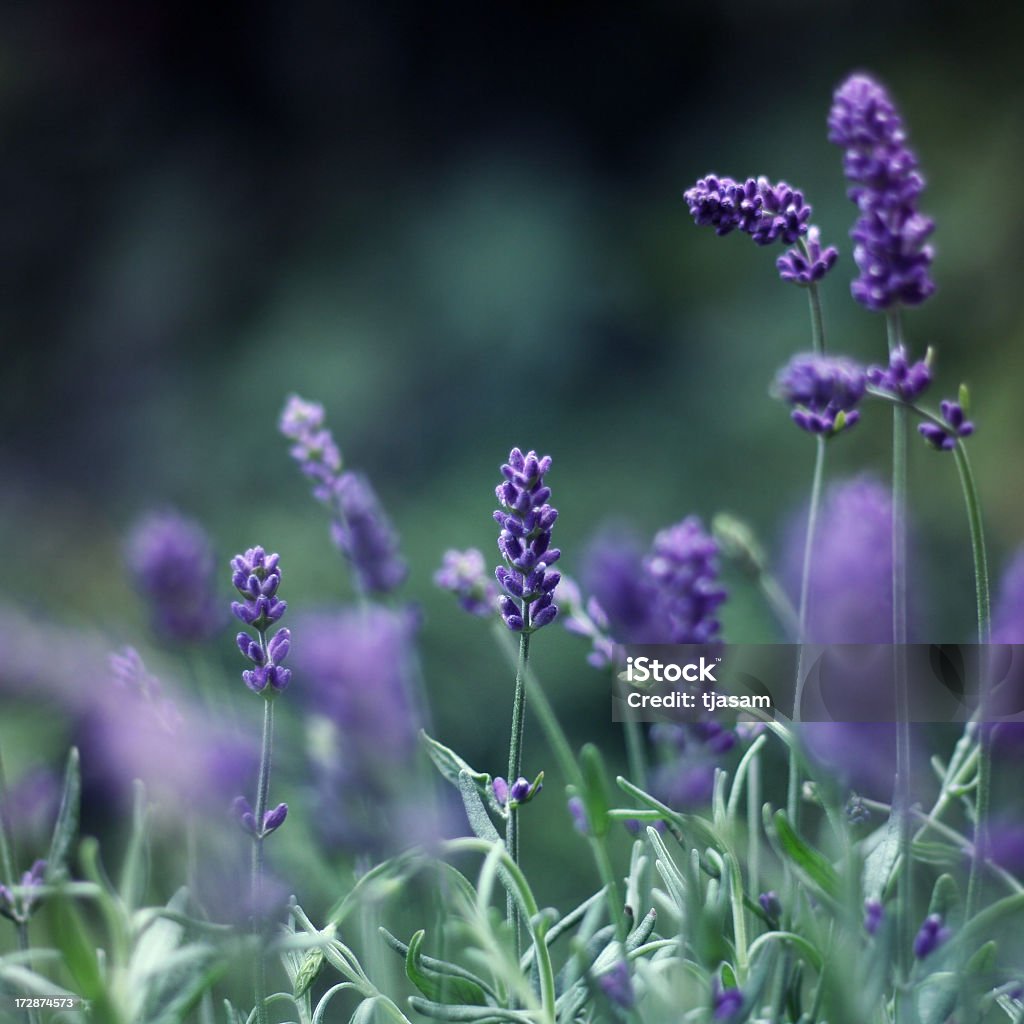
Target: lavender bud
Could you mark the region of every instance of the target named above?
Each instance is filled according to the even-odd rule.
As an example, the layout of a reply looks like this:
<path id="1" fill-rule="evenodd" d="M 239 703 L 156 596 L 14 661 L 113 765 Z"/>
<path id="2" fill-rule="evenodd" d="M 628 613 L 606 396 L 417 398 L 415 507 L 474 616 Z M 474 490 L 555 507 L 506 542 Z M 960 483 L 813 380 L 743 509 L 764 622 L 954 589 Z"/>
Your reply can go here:
<path id="1" fill-rule="evenodd" d="M 805 241 L 806 253 L 799 247 L 792 248 L 775 261 L 781 279 L 802 286 L 807 286 L 824 278 L 838 260 L 838 251 L 833 245 L 823 249 L 820 242 L 820 230 L 814 225 L 809 227 Z"/>
<path id="2" fill-rule="evenodd" d="M 773 921 L 778 921 L 782 914 L 782 907 L 777 894 L 774 890 L 759 894 L 758 901 L 765 914 Z"/>
<path id="3" fill-rule="evenodd" d="M 257 834 L 257 830 L 255 816 L 252 807 L 246 798 L 242 796 L 235 797 L 232 807 L 233 813 L 243 830 L 254 836 Z"/>
<path id="4" fill-rule="evenodd" d="M 913 402 L 927 389 L 931 382 L 931 370 L 927 358 L 910 365 L 904 345 L 894 347 L 890 353 L 888 368 L 876 365 L 869 366 L 866 372 L 868 382 L 878 388 L 909 402 Z"/>
<path id="5" fill-rule="evenodd" d="M 439 588 L 453 593 L 464 611 L 479 617 L 489 617 L 494 611 L 497 592 L 493 582 L 486 575 L 484 554 L 476 549 L 468 549 L 464 551 L 450 550 L 444 554 L 441 568 L 434 573 L 434 582 Z M 508 570 L 501 567 L 500 571 L 508 574 Z"/>
<path id="6" fill-rule="evenodd" d="M 526 779 L 520 776 L 510 787 L 509 792 L 510 802 L 521 803 L 530 795 L 530 782 Z"/>
<path id="7" fill-rule="evenodd" d="M 712 981 L 713 1017 L 715 1021 L 731 1022 L 737 1020 L 744 1004 L 744 997 L 742 991 L 737 988 L 722 988 L 721 983 L 716 976 Z"/>
<path id="8" fill-rule="evenodd" d="M 283 823 L 287 817 L 288 809 L 287 804 L 280 802 L 274 809 L 266 811 L 263 819 L 262 836 L 266 836 L 277 830 Z"/>
<path id="9" fill-rule="evenodd" d="M 500 807 L 504 807 L 508 804 L 509 796 L 509 788 L 505 779 L 501 777 L 495 777 L 492 783 L 492 789 L 496 800 Z"/>
<path id="10" fill-rule="evenodd" d="M 868 934 L 874 936 L 877 932 L 883 919 L 884 913 L 884 909 L 882 904 L 879 900 L 872 898 L 867 898 L 864 904 L 864 912 L 863 927 Z"/>
<path id="11" fill-rule="evenodd" d="M 572 796 L 568 802 L 568 807 L 575 829 L 581 834 L 587 836 L 591 835 L 591 828 L 589 818 L 587 814 L 586 809 L 581 798 L 577 796 Z"/>
<path id="12" fill-rule="evenodd" d="M 625 1009 L 631 1009 L 635 1003 L 635 995 L 627 962 L 619 959 L 610 970 L 599 976 L 598 983 L 605 996 L 614 1004 Z"/>
<path id="13" fill-rule="evenodd" d="M 944 926 L 942 917 L 937 914 L 931 914 L 924 921 L 914 940 L 913 950 L 916 958 L 923 960 L 948 940 L 951 935 L 950 929 Z"/>
<path id="14" fill-rule="evenodd" d="M 242 678 L 248 688 L 269 698 L 284 690 L 290 682 L 291 672 L 280 665 L 290 651 L 290 630 L 281 627 L 267 643 L 265 630 L 284 614 L 288 604 L 275 596 L 280 583 L 279 554 L 267 555 L 263 548 L 256 547 L 232 559 L 232 582 L 245 600 L 232 603 L 232 609 L 237 617 L 251 626 L 259 635 L 258 641 L 243 631 L 236 636 L 236 644 L 244 656 L 254 663 L 255 667 L 242 672 Z"/>

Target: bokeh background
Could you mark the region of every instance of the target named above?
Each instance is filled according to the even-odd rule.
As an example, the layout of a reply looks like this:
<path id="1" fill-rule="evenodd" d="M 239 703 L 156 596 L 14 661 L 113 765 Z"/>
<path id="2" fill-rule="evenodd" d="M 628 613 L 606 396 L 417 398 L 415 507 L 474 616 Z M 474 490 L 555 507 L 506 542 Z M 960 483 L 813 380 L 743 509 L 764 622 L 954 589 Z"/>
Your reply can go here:
<path id="1" fill-rule="evenodd" d="M 979 434 L 971 446 L 996 568 L 1023 542 L 1024 292 L 1020 287 L 1019 169 L 1024 161 L 1024 78 L 1018 68 L 1024 9 L 1009 3 L 538 4 L 109 4 L 66 1 L 4 6 L 0 36 L 0 258 L 4 396 L 0 437 L 5 604 L 40 620 L 84 631 L 101 647 L 133 643 L 172 677 L 177 653 L 159 649 L 123 569 L 124 534 L 142 512 L 171 505 L 203 522 L 223 560 L 257 542 L 281 553 L 290 607 L 307 611 L 352 597 L 343 564 L 275 425 L 290 391 L 322 402 L 348 464 L 368 472 L 399 529 L 412 572 L 402 595 L 422 608 L 423 673 L 436 731 L 481 769 L 502 772 L 512 679 L 487 630 L 432 587 L 431 577 L 446 547 L 494 549 L 492 494 L 498 467 L 513 444 L 550 451 L 559 540 L 568 572 L 602 521 L 631 521 L 643 536 L 688 514 L 738 513 L 775 549 L 808 490 L 814 447 L 767 392 L 776 368 L 810 341 L 805 296 L 776 277 L 773 252 L 693 226 L 679 192 L 704 172 L 784 178 L 806 190 L 825 240 L 840 245 L 842 260 L 823 287 L 830 346 L 867 362 L 884 356 L 884 322 L 849 299 L 851 205 L 846 200 L 839 152 L 825 140 L 831 91 L 851 69 L 871 69 L 893 89 L 930 184 L 921 205 L 937 222 L 936 297 L 905 319 L 913 350 L 937 346 L 937 393 L 970 382 Z M 953 461 L 915 444 L 911 464 L 918 597 L 928 638 L 969 640 L 973 609 L 970 553 Z M 536 638 L 534 662 L 574 740 L 603 739 L 621 764 L 604 677 L 584 665 L 585 644 L 553 627 Z M 0 732 L 15 780 L 39 761 L 59 762 L 70 726 L 21 697 L 4 700 Z M 526 856 L 550 864 L 550 902 L 583 851 L 568 838 L 557 784 L 526 842 Z M 870 406 L 860 427 L 833 447 L 833 473 L 888 472 L 889 415 Z M 724 616 L 729 637 L 759 642 L 779 637 L 758 597 L 737 580 Z M 220 686 L 256 719 L 225 622 Z M 539 736 L 529 734 L 526 766 L 551 768 Z M 69 683 L 81 694 L 105 681 L 83 670 Z"/>

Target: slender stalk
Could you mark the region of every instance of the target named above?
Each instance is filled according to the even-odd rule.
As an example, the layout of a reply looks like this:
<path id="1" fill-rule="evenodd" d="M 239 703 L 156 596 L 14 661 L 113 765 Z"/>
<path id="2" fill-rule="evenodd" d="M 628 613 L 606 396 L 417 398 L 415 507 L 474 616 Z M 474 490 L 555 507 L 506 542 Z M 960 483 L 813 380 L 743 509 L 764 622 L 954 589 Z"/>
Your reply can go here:
<path id="1" fill-rule="evenodd" d="M 904 402 L 893 405 L 892 520 L 892 593 L 894 678 L 897 715 L 897 772 L 894 806 L 899 816 L 899 844 L 901 863 L 898 890 L 897 916 L 898 960 L 900 987 L 896 1001 L 897 1022 L 911 1019 L 912 1009 L 907 988 L 910 965 L 909 959 L 912 942 L 912 869 L 910 797 L 910 739 L 906 652 L 907 632 L 906 606 L 907 586 L 906 525 L 908 408 Z M 887 316 L 888 343 L 890 352 L 903 344 L 900 316 L 895 311 Z"/>
<path id="2" fill-rule="evenodd" d="M 970 529 L 976 588 L 978 625 L 979 665 L 978 747 L 979 751 L 977 788 L 975 802 L 975 831 L 965 910 L 966 917 L 969 921 L 976 908 L 982 883 L 982 869 L 987 856 L 991 782 L 991 754 L 990 731 L 986 722 L 989 668 L 987 648 L 991 641 L 991 618 L 988 565 L 979 498 L 969 460 L 963 444 L 958 442 L 954 450 L 958 470 L 964 495 Z"/>
<path id="3" fill-rule="evenodd" d="M 509 750 L 508 783 L 510 787 L 521 774 L 526 701 L 526 674 L 528 669 L 530 636 L 529 629 L 529 607 L 523 606 L 524 629 L 520 636 L 519 656 L 516 675 L 511 734 Z M 519 864 L 519 842 L 518 807 L 510 805 L 506 822 L 506 848 L 514 864 Z M 513 931 L 515 956 L 518 960 L 521 953 L 521 926 L 517 905 L 512 895 L 508 892 L 506 907 L 507 920 Z"/>
<path id="4" fill-rule="evenodd" d="M 755 753 L 749 765 L 747 784 L 747 832 L 748 848 L 747 865 L 750 894 L 758 894 L 760 887 L 760 827 L 762 811 L 761 790 L 761 776 L 760 753 Z"/>
<path id="5" fill-rule="evenodd" d="M 256 833 L 253 844 L 252 861 L 252 891 L 254 931 L 259 935 L 262 931 L 264 854 L 263 820 L 267 809 L 272 756 L 274 702 L 272 698 L 265 698 L 261 753 L 255 811 Z M 266 1004 L 266 969 L 265 960 L 261 947 L 257 952 L 254 963 L 254 977 L 256 1024 L 267 1024 Z"/>
<path id="6" fill-rule="evenodd" d="M 796 678 L 792 721 L 795 727 L 801 720 L 801 706 L 804 688 L 805 650 L 809 610 L 809 599 L 811 570 L 824 473 L 826 440 L 823 435 L 816 435 L 816 452 L 803 559 L 798 616 L 798 648 Z M 789 758 L 789 777 L 787 801 L 787 814 L 794 827 L 798 829 L 800 805 L 799 796 L 800 779 L 799 762 L 795 748 L 791 746 Z"/>
<path id="7" fill-rule="evenodd" d="M 17 923 L 16 929 L 17 931 L 18 947 L 21 952 L 27 954 L 30 952 L 30 945 L 27 921 L 22 920 Z M 41 1016 L 39 1010 L 35 1008 L 29 1008 L 27 1012 L 28 1024 L 41 1024 Z M 25 965 L 28 970 L 32 971 L 32 964 L 31 960 L 26 960 Z"/>
<path id="8" fill-rule="evenodd" d="M 812 282 L 807 289 L 810 311 L 812 335 L 812 345 L 815 352 L 822 355 L 825 351 L 825 338 L 822 308 L 819 290 L 816 283 Z"/>
<path id="9" fill-rule="evenodd" d="M 627 712 L 623 724 L 628 766 L 631 780 L 642 789 L 647 790 L 647 775 L 643 733 L 639 722 L 632 718 Z M 612 676 L 612 686 L 616 689 L 623 689 L 619 681 L 617 667 L 613 661 L 611 670 Z"/>
<path id="10" fill-rule="evenodd" d="M 2 751 L 0 747 L 0 869 L 3 873 L 2 877 L 9 887 L 13 886 L 18 883 L 15 875 L 13 842 L 13 835 L 11 831 L 8 813 L 9 799 Z"/>

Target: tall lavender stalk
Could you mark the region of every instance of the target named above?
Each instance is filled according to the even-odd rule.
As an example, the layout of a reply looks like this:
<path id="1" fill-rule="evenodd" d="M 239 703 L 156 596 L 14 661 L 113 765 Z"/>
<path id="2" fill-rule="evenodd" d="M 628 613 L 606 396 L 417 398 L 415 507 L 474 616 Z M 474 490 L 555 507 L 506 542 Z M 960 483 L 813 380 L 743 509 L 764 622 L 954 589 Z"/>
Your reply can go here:
<path id="1" fill-rule="evenodd" d="M 525 454 L 518 448 L 513 448 L 501 471 L 504 478 L 495 491 L 500 507 L 492 515 L 500 527 L 498 547 L 505 564 L 496 568 L 495 575 L 503 593 L 499 598 L 499 610 L 508 629 L 521 635 L 515 686 L 507 779 L 511 782 L 521 777 L 526 700 L 525 684 L 529 660 L 531 634 L 554 620 L 558 611 L 552 597 L 561 575 L 549 568 L 560 558 L 560 550 L 550 547 L 552 529 L 559 512 L 547 502 L 552 492 L 543 481 L 552 464 L 551 456 L 538 457 L 532 450 Z M 506 825 L 506 846 L 513 862 L 519 863 L 518 808 L 510 802 Z M 507 916 L 514 933 L 517 957 L 520 945 L 520 924 L 516 906 L 510 894 L 507 903 Z"/>
<path id="2" fill-rule="evenodd" d="M 288 605 L 276 596 L 280 583 L 279 554 L 267 555 L 262 547 L 254 547 L 232 559 L 232 582 L 243 599 L 232 603 L 232 611 L 256 636 L 244 631 L 238 634 L 237 643 L 241 652 L 253 665 L 241 674 L 249 689 L 265 698 L 260 762 L 255 808 L 243 797 L 236 798 L 235 807 L 241 826 L 252 837 L 252 896 L 253 926 L 258 935 L 262 933 L 264 909 L 263 879 L 264 873 L 264 839 L 282 825 L 289 810 L 283 802 L 272 809 L 268 808 L 272 755 L 275 699 L 289 684 L 292 671 L 282 666 L 290 647 L 290 631 L 283 627 L 268 639 L 268 628 L 283 616 Z M 258 950 L 254 966 L 255 1010 L 257 1024 L 267 1024 L 265 963 L 262 952 Z"/>
<path id="3" fill-rule="evenodd" d="M 926 242 L 935 225 L 917 210 L 917 200 L 924 188 L 924 179 L 917 170 L 917 158 L 907 144 L 902 120 L 885 89 L 867 75 L 853 74 L 837 89 L 828 120 L 830 141 L 844 148 L 844 171 L 850 184 L 849 197 L 857 204 L 859 216 L 850 234 L 855 243 L 854 258 L 860 273 L 850 288 L 855 299 L 869 310 L 886 313 L 890 359 L 904 351 L 900 307 L 918 305 L 935 291 L 929 272 L 934 250 Z M 903 991 L 897 1001 L 897 1021 L 913 1015 L 907 986 L 912 938 L 912 871 L 910 801 L 910 745 L 906 657 L 906 531 L 908 410 L 904 400 L 893 405 L 892 491 L 893 495 L 893 643 L 898 722 L 897 739 L 897 783 L 894 806 L 899 818 L 899 838 L 902 865 L 898 908 L 898 960 Z"/>

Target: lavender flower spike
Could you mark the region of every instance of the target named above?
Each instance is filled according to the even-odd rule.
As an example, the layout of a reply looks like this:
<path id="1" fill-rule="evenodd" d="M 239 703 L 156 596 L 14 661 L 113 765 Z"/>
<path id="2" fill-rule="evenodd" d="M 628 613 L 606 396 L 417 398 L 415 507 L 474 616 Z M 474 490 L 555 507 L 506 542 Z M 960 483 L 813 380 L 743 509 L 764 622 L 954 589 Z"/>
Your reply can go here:
<path id="1" fill-rule="evenodd" d="M 932 350 L 929 349 L 925 359 L 910 364 L 904 345 L 897 345 L 891 351 L 887 368 L 876 365 L 869 366 L 866 372 L 868 382 L 875 387 L 908 402 L 913 402 L 926 391 L 931 382 L 931 360 Z"/>
<path id="2" fill-rule="evenodd" d="M 257 632 L 258 639 L 254 639 L 248 632 L 240 632 L 236 639 L 240 652 L 255 665 L 242 673 L 243 680 L 250 689 L 269 698 L 284 690 L 290 682 L 291 671 L 281 666 L 290 649 L 290 630 L 281 628 L 268 640 L 266 635 L 268 627 L 279 620 L 288 606 L 276 596 L 280 581 L 279 554 L 267 555 L 262 547 L 256 547 L 232 559 L 232 582 L 243 598 L 242 602 L 233 602 L 232 610 L 237 617 Z"/>
<path id="3" fill-rule="evenodd" d="M 805 248 L 793 247 L 775 261 L 781 279 L 802 286 L 807 286 L 822 279 L 835 265 L 838 260 L 838 250 L 835 246 L 822 247 L 820 240 L 820 229 L 812 224 L 803 243 Z"/>
<path id="4" fill-rule="evenodd" d="M 279 428 L 282 434 L 294 442 L 291 453 L 305 475 L 314 481 L 313 495 L 323 503 L 330 504 L 342 463 L 341 453 L 330 431 L 324 424 L 325 420 L 324 407 L 318 403 L 310 402 L 293 393 L 288 399 L 279 421 Z"/>
<path id="5" fill-rule="evenodd" d="M 456 596 L 460 605 L 466 612 L 479 617 L 492 615 L 496 607 L 497 591 L 494 581 L 487 575 L 484 554 L 477 549 L 473 548 L 462 552 L 455 550 L 445 552 L 441 567 L 434 573 L 434 582 L 439 588 L 450 592 Z"/>
<path id="6" fill-rule="evenodd" d="M 757 244 L 768 245 L 780 240 L 787 244 L 793 244 L 807 233 L 811 207 L 805 201 L 802 193 L 782 181 L 774 185 L 765 177 L 749 178 L 741 183 L 733 179 L 709 174 L 683 193 L 696 225 L 713 227 L 720 236 L 737 229 L 751 236 Z"/>
<path id="7" fill-rule="evenodd" d="M 929 422 L 919 424 L 918 430 L 928 443 L 937 450 L 950 451 L 955 448 L 959 438 L 970 436 L 975 430 L 973 422 L 967 419 L 964 406 L 959 402 L 949 399 L 943 399 L 940 404 L 941 416 L 945 422 L 943 426 Z"/>
<path id="8" fill-rule="evenodd" d="M 212 544 L 204 529 L 196 522 L 170 510 L 145 516 L 132 530 L 126 546 L 126 562 L 135 586 L 148 601 L 155 631 L 172 642 L 195 643 L 208 639 L 222 625 L 214 582 L 215 565 Z"/>
<path id="9" fill-rule="evenodd" d="M 384 511 L 374 490 L 364 475 L 347 471 L 339 478 L 336 488 L 336 499 L 340 517 L 332 526 L 332 536 L 339 549 L 347 556 L 364 591 L 377 594 L 389 593 L 402 584 L 408 573 L 408 568 L 400 553 L 397 533 Z"/>
<path id="10" fill-rule="evenodd" d="M 538 457 L 532 449 L 525 455 L 516 447 L 510 452 L 508 463 L 500 468 L 505 480 L 496 487 L 496 495 L 501 506 L 492 516 L 501 528 L 497 545 L 507 565 L 496 567 L 495 576 L 504 593 L 499 599 L 499 609 L 508 629 L 526 634 L 549 624 L 557 615 L 557 606 L 553 604 L 553 595 L 561 575 L 548 569 L 560 556 L 560 550 L 550 547 L 552 528 L 559 512 L 548 503 L 551 491 L 544 483 L 544 476 L 551 467 L 551 456 Z"/>
<path id="11" fill-rule="evenodd" d="M 794 356 L 776 377 L 774 392 L 778 397 L 794 407 L 790 417 L 802 429 L 814 433 L 832 436 L 852 427 L 859 420 L 859 413 L 855 407 L 864 395 L 866 388 L 865 372 L 856 363 L 844 358 L 807 353 Z"/>
<path id="12" fill-rule="evenodd" d="M 861 274 L 850 288 L 855 299 L 870 310 L 883 311 L 899 304 L 918 305 L 936 290 L 928 272 L 935 252 L 926 242 L 934 228 L 934 222 L 917 211 L 917 200 L 924 187 L 924 179 L 917 170 L 917 157 L 907 145 L 902 120 L 883 86 L 865 74 L 854 74 L 837 89 L 828 120 L 830 141 L 844 148 L 844 171 L 851 184 L 848 195 L 858 205 L 859 217 L 850 234 L 856 244 L 853 256 Z"/>

